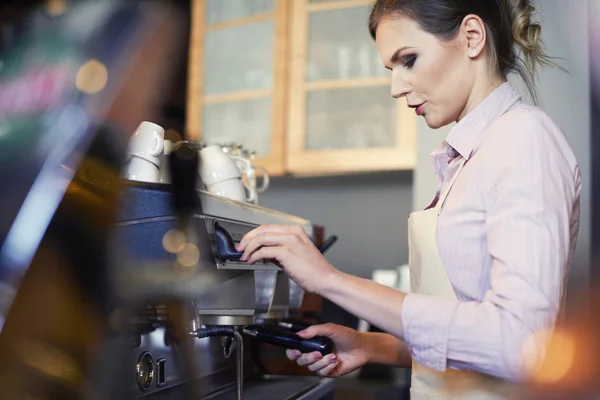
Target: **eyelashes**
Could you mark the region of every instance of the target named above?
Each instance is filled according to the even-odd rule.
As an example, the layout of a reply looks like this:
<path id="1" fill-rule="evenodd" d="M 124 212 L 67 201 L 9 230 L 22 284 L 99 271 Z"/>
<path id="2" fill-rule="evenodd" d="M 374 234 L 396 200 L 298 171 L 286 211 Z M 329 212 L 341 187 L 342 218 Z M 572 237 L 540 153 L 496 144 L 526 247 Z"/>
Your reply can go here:
<path id="1" fill-rule="evenodd" d="M 406 68 L 408 68 L 409 69 L 413 67 L 417 59 L 417 56 L 413 54 L 414 55 L 407 55 L 403 57 L 402 65 Z"/>

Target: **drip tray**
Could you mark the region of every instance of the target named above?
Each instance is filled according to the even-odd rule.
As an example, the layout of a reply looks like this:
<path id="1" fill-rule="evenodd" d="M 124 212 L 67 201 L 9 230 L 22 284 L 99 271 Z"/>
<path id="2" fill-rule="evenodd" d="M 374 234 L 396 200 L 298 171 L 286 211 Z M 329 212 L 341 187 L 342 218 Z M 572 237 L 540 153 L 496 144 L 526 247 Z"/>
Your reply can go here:
<path id="1" fill-rule="evenodd" d="M 283 376 L 265 375 L 258 377 L 249 379 L 244 382 L 243 395 L 243 400 L 333 400 L 335 384 L 335 380 L 333 379 L 309 376 Z M 202 400 L 236 400 L 236 395 L 235 388 L 233 387 L 225 391 L 202 398 Z"/>

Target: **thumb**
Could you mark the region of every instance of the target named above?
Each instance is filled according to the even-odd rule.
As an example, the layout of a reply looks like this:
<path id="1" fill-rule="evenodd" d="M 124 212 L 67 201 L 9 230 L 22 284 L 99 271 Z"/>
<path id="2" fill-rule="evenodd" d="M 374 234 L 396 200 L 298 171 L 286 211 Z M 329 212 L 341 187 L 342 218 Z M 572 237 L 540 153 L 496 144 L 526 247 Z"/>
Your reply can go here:
<path id="1" fill-rule="evenodd" d="M 320 336 L 331 337 L 335 336 L 338 330 L 338 326 L 331 323 L 326 324 L 314 325 L 307 328 L 301 331 L 297 332 L 297 335 L 304 339 L 310 339 L 316 336 Z"/>

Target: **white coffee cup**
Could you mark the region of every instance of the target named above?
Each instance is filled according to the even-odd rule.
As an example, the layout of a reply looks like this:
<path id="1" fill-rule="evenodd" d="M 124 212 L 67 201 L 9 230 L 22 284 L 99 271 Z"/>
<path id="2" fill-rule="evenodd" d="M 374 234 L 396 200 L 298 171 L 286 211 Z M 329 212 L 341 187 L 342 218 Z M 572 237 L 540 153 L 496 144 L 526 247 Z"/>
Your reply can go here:
<path id="1" fill-rule="evenodd" d="M 245 185 L 240 178 L 234 178 L 207 185 L 207 189 L 210 193 L 229 198 L 236 201 L 243 202 L 253 202 L 256 195 L 255 191 Z"/>
<path id="2" fill-rule="evenodd" d="M 151 162 L 145 159 L 135 156 L 130 156 L 125 167 L 123 174 L 124 177 L 130 180 L 148 182 L 160 182 L 160 172 L 158 166 Z"/>
<path id="3" fill-rule="evenodd" d="M 229 155 L 223 152 L 221 146 L 217 145 L 212 145 L 203 148 L 200 152 L 200 160 L 199 171 L 204 184 L 207 186 L 228 180 L 239 178 L 241 177 L 241 173 L 236 164 L 236 163 L 241 157 Z"/>
<path id="4" fill-rule="evenodd" d="M 164 129 L 160 126 L 151 122 L 143 121 L 138 127 L 131 137 L 129 141 L 127 152 L 128 156 L 134 156 L 148 161 L 160 168 L 163 151 L 164 141 Z"/>
<path id="5" fill-rule="evenodd" d="M 174 146 L 172 141 L 168 140 L 164 140 L 163 151 L 160 168 L 160 179 L 159 177 L 161 183 L 171 183 L 171 179 L 168 158 Z"/>
<path id="6" fill-rule="evenodd" d="M 269 187 L 270 181 L 268 173 L 266 169 L 262 167 L 258 166 L 252 166 L 243 172 L 249 183 L 249 185 L 253 187 L 258 193 L 262 193 Z M 258 185 L 258 177 L 262 175 L 262 181 L 260 185 Z M 256 173 L 259 172 L 259 174 Z"/>

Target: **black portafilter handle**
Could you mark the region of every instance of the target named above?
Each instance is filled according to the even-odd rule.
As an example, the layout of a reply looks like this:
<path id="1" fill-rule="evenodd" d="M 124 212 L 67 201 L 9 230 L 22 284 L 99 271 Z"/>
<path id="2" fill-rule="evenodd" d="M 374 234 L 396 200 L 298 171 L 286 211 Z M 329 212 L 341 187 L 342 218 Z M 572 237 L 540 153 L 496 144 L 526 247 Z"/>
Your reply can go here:
<path id="1" fill-rule="evenodd" d="M 334 348 L 334 344 L 332 340 L 323 336 L 318 336 L 308 339 L 304 339 L 294 333 L 268 327 L 259 326 L 257 327 L 249 327 L 244 329 L 244 333 L 249 335 L 260 341 L 289 349 L 296 349 L 303 353 L 320 352 L 323 356 L 332 353 Z"/>
<path id="2" fill-rule="evenodd" d="M 171 181 L 173 196 L 173 203 L 176 211 L 179 217 L 187 218 L 195 211 L 199 211 L 200 204 L 199 197 L 196 191 L 196 186 L 199 179 L 199 174 L 198 170 L 199 162 L 199 155 L 198 151 L 188 144 L 184 142 L 177 144 L 170 154 L 168 159 L 171 177 Z"/>
<path id="3" fill-rule="evenodd" d="M 303 323 L 298 322 L 280 321 L 277 324 L 279 327 L 284 329 L 295 333 L 303 330 L 312 325 Z"/>

